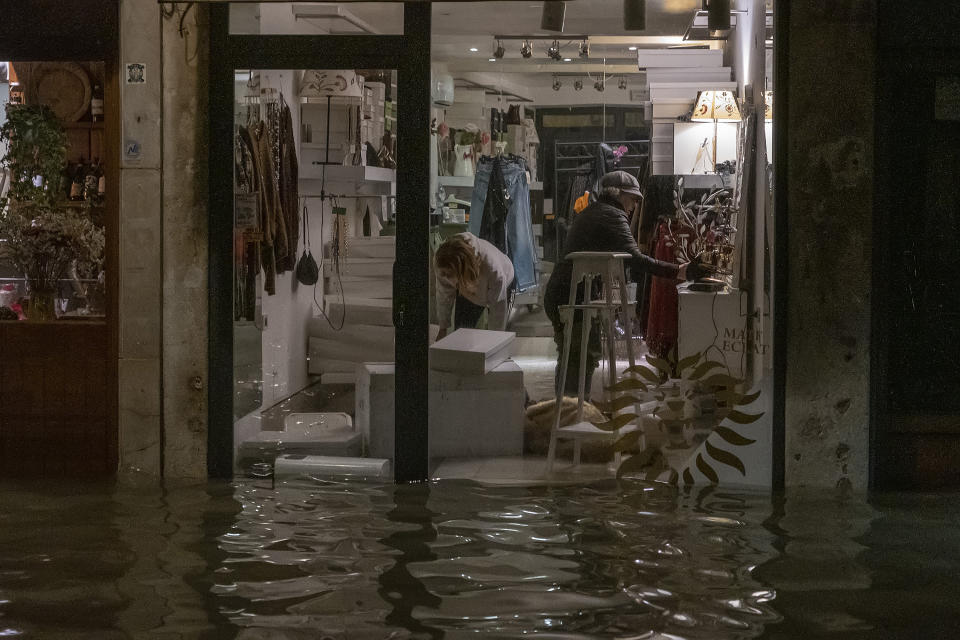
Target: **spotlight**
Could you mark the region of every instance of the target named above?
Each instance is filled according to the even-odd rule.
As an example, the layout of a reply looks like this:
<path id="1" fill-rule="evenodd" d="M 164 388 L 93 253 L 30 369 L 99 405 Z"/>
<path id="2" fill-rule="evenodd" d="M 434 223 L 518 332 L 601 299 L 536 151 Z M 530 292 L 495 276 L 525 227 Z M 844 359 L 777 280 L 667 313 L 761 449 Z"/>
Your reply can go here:
<path id="1" fill-rule="evenodd" d="M 588 40 L 584 39 L 580 45 L 579 50 L 579 56 L 582 58 L 588 58 L 590 51 L 590 46 Z"/>
<path id="2" fill-rule="evenodd" d="M 564 27 L 565 9 L 565 2 L 554 0 L 548 0 L 543 3 L 541 22 L 541 29 L 548 31 L 553 31 L 562 32 Z"/>
<path id="3" fill-rule="evenodd" d="M 623 0 L 623 28 L 627 31 L 641 31 L 645 30 L 645 0 Z"/>
<path id="4" fill-rule="evenodd" d="M 559 91 L 562 86 L 562 83 L 558 76 L 554 76 L 552 87 L 554 91 Z"/>
<path id="5" fill-rule="evenodd" d="M 531 42 L 528 40 L 524 40 L 520 51 L 523 58 L 531 58 L 533 51 Z"/>
<path id="6" fill-rule="evenodd" d="M 594 88 L 599 92 L 603 92 L 605 87 L 605 82 L 601 79 L 594 82 Z"/>
<path id="7" fill-rule="evenodd" d="M 581 79 L 578 79 L 574 81 L 574 87 L 575 91 L 581 91 L 583 87 L 583 83 Z"/>
<path id="8" fill-rule="evenodd" d="M 618 89 L 622 90 L 626 90 L 628 85 L 627 86 L 627 81 L 625 77 L 620 77 L 619 81 L 618 82 Z"/>
<path id="9" fill-rule="evenodd" d="M 558 40 L 554 40 L 547 52 L 547 57 L 557 61 L 561 60 L 560 46 Z"/>
<path id="10" fill-rule="evenodd" d="M 721 35 L 721 32 L 725 32 L 730 30 L 731 26 L 730 12 L 731 6 L 730 0 L 709 0 L 708 7 L 708 26 L 711 36 Z"/>
<path id="11" fill-rule="evenodd" d="M 503 46 L 502 41 L 498 40 L 495 48 L 493 52 L 493 57 L 497 59 L 503 58 L 505 54 L 505 50 Z"/>

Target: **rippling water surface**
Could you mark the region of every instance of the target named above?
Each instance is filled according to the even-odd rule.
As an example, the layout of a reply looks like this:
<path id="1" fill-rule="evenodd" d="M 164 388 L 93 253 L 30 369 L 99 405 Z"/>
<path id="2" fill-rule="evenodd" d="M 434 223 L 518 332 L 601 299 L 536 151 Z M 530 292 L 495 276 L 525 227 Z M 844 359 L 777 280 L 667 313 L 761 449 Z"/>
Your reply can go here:
<path id="1" fill-rule="evenodd" d="M 456 481 L 404 487 L 333 481 L 162 486 L 122 477 L 116 484 L 6 484 L 0 487 L 0 637 L 87 638 L 241 638 L 246 640 L 525 637 L 562 639 L 903 638 L 960 638 L 960 499 L 954 495 L 878 495 L 866 497 L 810 492 L 778 495 L 711 488 L 687 490 L 624 480 L 582 487 L 494 488 Z"/>

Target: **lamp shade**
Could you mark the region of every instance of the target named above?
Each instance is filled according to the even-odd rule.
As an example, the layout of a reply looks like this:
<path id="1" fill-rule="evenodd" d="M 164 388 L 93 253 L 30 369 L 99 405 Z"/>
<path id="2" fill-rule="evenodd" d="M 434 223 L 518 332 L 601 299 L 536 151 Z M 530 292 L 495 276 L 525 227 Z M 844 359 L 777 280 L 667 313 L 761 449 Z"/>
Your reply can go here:
<path id="1" fill-rule="evenodd" d="M 741 120 L 741 114 L 733 92 L 726 90 L 703 90 L 698 94 L 691 117 L 691 121 L 698 122 L 711 122 L 717 120 Z"/>
<path id="2" fill-rule="evenodd" d="M 765 109 L 765 120 L 773 120 L 773 98 L 772 91 L 766 91 L 762 94 L 764 95 Z"/>

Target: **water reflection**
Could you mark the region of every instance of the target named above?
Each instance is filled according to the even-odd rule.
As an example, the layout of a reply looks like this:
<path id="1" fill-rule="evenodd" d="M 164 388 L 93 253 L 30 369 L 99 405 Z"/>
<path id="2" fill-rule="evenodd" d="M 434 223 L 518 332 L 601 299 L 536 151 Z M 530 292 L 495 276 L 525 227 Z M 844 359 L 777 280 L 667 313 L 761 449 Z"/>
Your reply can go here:
<path id="1" fill-rule="evenodd" d="M 335 481 L 261 482 L 180 486 L 125 479 L 112 485 L 5 485 L 0 495 L 0 632 L 5 636 L 68 638 L 241 638 L 245 639 L 388 638 L 542 637 L 547 638 L 802 638 L 949 637 L 960 618 L 955 576 L 960 564 L 960 506 L 953 496 L 856 496 L 795 491 L 785 497 L 713 488 L 686 490 L 638 481 L 610 482 L 585 487 L 493 488 L 458 481 L 401 487 Z"/>

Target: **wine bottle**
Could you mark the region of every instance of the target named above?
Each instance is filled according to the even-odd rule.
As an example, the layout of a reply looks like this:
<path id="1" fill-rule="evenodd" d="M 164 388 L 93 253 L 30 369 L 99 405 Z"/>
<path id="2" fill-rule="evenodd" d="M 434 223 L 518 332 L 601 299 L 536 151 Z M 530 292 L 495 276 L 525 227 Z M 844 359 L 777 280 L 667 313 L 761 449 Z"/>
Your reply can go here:
<path id="1" fill-rule="evenodd" d="M 99 170 L 99 158 L 97 158 L 87 167 L 87 171 L 84 175 L 84 185 L 83 192 L 84 200 L 89 201 L 94 201 L 97 195 L 99 178 L 98 172 Z"/>
<path id="2" fill-rule="evenodd" d="M 82 157 L 73 174 L 69 194 L 69 200 L 74 201 L 78 201 L 83 199 L 84 179 L 85 162 Z"/>
<path id="3" fill-rule="evenodd" d="M 90 105 L 92 122 L 102 121 L 104 114 L 104 102 L 103 89 L 101 85 L 98 83 L 93 85 L 92 96 Z"/>

